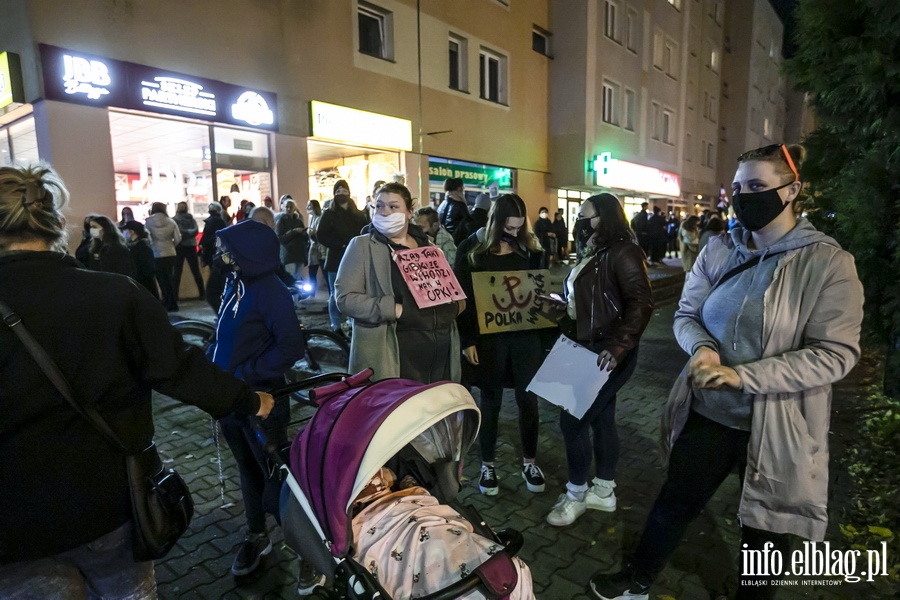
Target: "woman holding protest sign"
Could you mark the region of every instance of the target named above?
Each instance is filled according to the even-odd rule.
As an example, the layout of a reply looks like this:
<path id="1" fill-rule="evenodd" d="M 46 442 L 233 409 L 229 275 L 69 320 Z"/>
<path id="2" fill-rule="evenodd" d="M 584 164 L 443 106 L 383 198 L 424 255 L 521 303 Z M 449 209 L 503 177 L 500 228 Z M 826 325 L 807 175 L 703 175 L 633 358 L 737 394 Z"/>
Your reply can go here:
<path id="1" fill-rule="evenodd" d="M 550 525 L 559 526 L 570 525 L 589 508 L 610 512 L 616 509 L 614 474 L 618 457 L 619 443 L 615 420 L 616 393 L 630 378 L 637 364 L 639 339 L 650 319 L 653 306 L 651 290 L 643 251 L 637 244 L 618 199 L 610 194 L 599 194 L 586 199 L 580 207 L 575 228 L 576 243 L 581 250 L 576 263 L 565 281 L 566 301 L 559 302 L 558 308 L 566 311 L 566 318 L 573 320 L 577 342 L 598 354 L 597 366 L 610 372 L 609 378 L 581 420 L 564 411 L 560 412 L 560 425 L 566 447 L 568 467 L 567 492 L 561 495 L 546 519 Z M 587 480 L 592 458 L 596 461 L 596 475 L 589 488 Z"/>
<path id="2" fill-rule="evenodd" d="M 511 272 L 543 269 L 546 263 L 539 242 L 530 229 L 523 200 L 515 194 L 506 194 L 497 198 L 490 211 L 487 226 L 478 230 L 462 242 L 458 248 L 455 269 L 461 285 L 470 301 L 459 319 L 460 336 L 464 359 L 478 370 L 475 384 L 480 388 L 482 421 L 479 439 L 482 462 L 479 488 L 484 495 L 497 495 L 499 488 L 495 465 L 495 450 L 503 387 L 514 387 L 519 413 L 519 425 L 523 455 L 522 476 L 529 490 L 535 493 L 545 491 L 544 475 L 535 462 L 537 448 L 539 419 L 537 397 L 525 389 L 538 369 L 542 352 L 541 338 L 537 329 L 486 333 L 479 330 L 479 320 L 474 300 L 473 272 L 498 272 L 506 275 Z"/>
<path id="3" fill-rule="evenodd" d="M 400 183 L 387 183 L 376 192 L 372 223 L 363 228 L 361 235 L 352 239 L 340 264 L 335 283 L 336 302 L 341 312 L 353 319 L 350 359 L 350 371 L 355 372 L 371 367 L 375 371 L 373 380 L 395 377 L 409 378 L 426 383 L 443 380 L 460 381 L 460 347 L 455 318 L 465 305 L 464 301 L 451 301 L 426 308 L 419 308 L 397 259 L 407 256 L 403 251 L 431 245 L 425 232 L 411 222 L 413 201 L 408 189 Z"/>

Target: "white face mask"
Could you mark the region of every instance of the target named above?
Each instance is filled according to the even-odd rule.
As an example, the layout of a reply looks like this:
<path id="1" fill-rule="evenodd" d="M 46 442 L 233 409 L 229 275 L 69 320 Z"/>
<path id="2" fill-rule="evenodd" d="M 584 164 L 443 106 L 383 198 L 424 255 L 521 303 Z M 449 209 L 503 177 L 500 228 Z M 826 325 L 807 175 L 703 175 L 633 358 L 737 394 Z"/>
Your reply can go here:
<path id="1" fill-rule="evenodd" d="M 90 231 L 90 236 L 93 238 L 97 239 L 101 239 L 102 237 L 102 231 L 101 229 L 91 228 Z"/>
<path id="2" fill-rule="evenodd" d="M 390 238 L 399 234 L 405 230 L 408 222 L 407 215 L 401 212 L 396 212 L 386 216 L 377 212 L 373 215 L 372 222 L 375 229 L 387 237 Z"/>

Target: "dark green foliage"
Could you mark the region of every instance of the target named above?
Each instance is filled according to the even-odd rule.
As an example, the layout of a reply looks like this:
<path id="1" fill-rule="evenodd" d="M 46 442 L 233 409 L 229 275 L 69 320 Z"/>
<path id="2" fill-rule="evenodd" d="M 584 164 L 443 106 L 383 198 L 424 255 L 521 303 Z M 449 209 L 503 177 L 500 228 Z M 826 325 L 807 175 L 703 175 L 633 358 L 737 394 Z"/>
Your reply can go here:
<path id="1" fill-rule="evenodd" d="M 818 119 L 818 129 L 804 141 L 809 153 L 803 172 L 813 206 L 817 209 L 812 218 L 817 226 L 833 236 L 855 256 L 858 270 L 866 291 L 866 331 L 872 340 L 884 343 L 900 333 L 900 165 L 900 2 L 892 0 L 800 0 L 797 10 L 797 54 L 785 64 L 787 71 L 797 89 L 809 94 Z"/>

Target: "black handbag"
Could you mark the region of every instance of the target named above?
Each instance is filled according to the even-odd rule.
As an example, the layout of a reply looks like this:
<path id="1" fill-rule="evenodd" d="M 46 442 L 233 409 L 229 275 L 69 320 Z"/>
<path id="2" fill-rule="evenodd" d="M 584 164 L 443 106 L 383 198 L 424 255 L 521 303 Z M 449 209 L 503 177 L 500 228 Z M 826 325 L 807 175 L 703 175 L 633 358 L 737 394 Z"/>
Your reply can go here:
<path id="1" fill-rule="evenodd" d="M 78 413 L 92 424 L 112 446 L 125 455 L 127 474 L 131 500 L 133 540 L 132 547 L 134 560 L 139 562 L 158 559 L 164 557 L 188 528 L 193 515 L 194 505 L 188 486 L 176 471 L 164 467 L 154 442 L 136 454 L 130 452 L 92 406 L 80 404 L 75 398 L 67 381 L 52 359 L 22 324 L 21 318 L 0 301 L 0 316 L 20 340 L 59 392 Z"/>

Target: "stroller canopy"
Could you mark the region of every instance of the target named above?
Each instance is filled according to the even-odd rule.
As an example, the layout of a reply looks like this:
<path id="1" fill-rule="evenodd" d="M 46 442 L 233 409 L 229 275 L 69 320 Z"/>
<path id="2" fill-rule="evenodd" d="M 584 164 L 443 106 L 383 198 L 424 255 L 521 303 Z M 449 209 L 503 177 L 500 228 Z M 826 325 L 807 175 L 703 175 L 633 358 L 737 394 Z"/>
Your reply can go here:
<path id="1" fill-rule="evenodd" d="M 379 469 L 409 443 L 430 463 L 443 460 L 458 462 L 476 437 L 481 416 L 469 392 L 461 385 L 447 382 L 425 385 L 411 380 L 393 379 L 353 386 L 354 375 L 347 383 L 320 389 L 316 397 L 319 408 L 304 430 L 294 441 L 290 456 L 291 470 L 307 498 L 324 533 L 333 556 L 340 557 L 348 553 L 351 542 L 349 509 L 353 501 Z"/>

